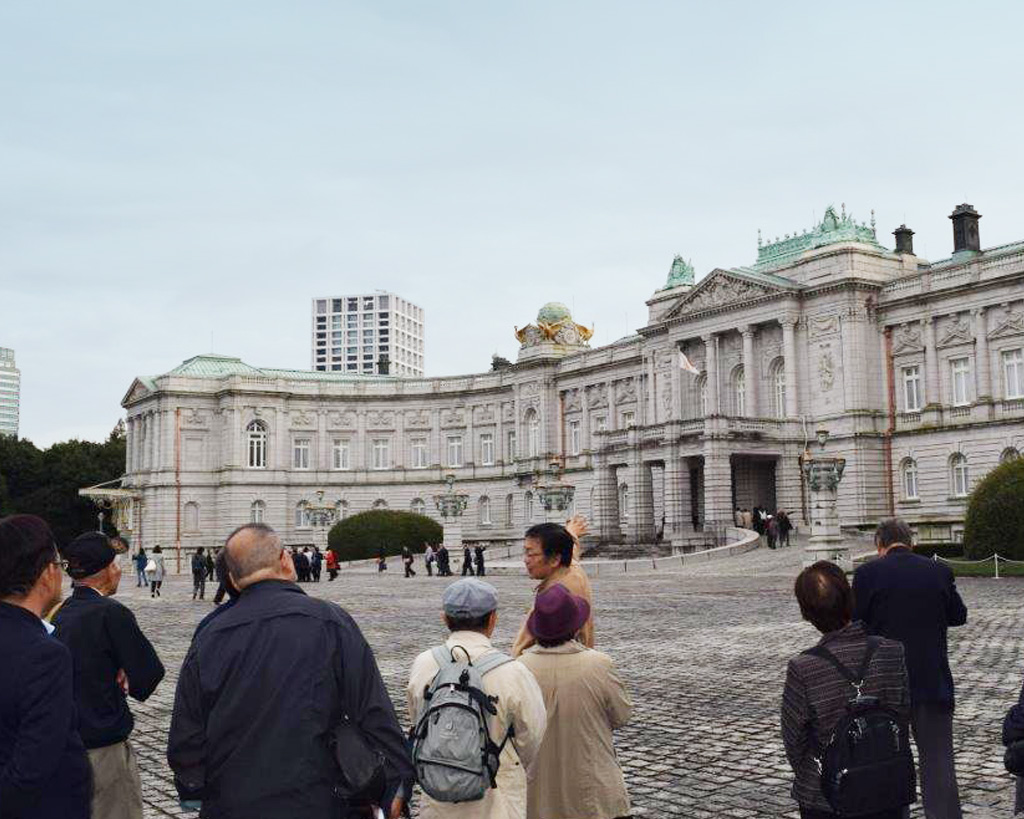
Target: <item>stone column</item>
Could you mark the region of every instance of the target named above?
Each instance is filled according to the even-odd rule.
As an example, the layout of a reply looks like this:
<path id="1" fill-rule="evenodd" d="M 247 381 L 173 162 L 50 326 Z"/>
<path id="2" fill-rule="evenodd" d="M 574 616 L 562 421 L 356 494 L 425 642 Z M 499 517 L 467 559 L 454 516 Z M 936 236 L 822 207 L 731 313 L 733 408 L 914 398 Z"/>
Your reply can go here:
<path id="1" fill-rule="evenodd" d="M 740 329 L 743 341 L 744 394 L 745 408 L 745 416 L 750 417 L 757 417 L 761 414 L 758 410 L 756 402 L 757 388 L 757 369 L 754 354 L 754 337 L 755 331 L 753 325 L 746 325 Z"/>
<path id="2" fill-rule="evenodd" d="M 713 333 L 703 336 L 705 347 L 706 384 L 707 404 L 708 415 L 720 415 L 719 391 L 718 358 L 717 338 Z"/>
<path id="3" fill-rule="evenodd" d="M 628 542 L 639 544 L 653 542 L 655 533 L 653 495 L 653 483 L 650 465 L 640 461 L 629 467 L 629 517 L 627 529 Z"/>
<path id="4" fill-rule="evenodd" d="M 647 418 L 647 424 L 655 424 L 659 423 L 658 411 L 656 365 L 656 352 L 650 351 L 648 358 L 648 388 L 647 392 L 649 411 Z"/>
<path id="5" fill-rule="evenodd" d="M 687 461 L 679 455 L 678 448 L 673 447 L 665 464 L 664 484 L 665 498 L 665 529 L 663 537 L 671 543 L 674 548 L 682 549 L 685 542 L 684 537 L 692 530 L 690 491 L 690 475 Z"/>
<path id="6" fill-rule="evenodd" d="M 604 463 L 602 458 L 599 465 L 595 466 L 596 482 L 594 521 L 596 532 L 601 542 L 619 542 L 621 538 L 620 516 L 618 498 L 618 486 L 615 468 Z"/>
<path id="7" fill-rule="evenodd" d="M 732 505 L 732 481 L 730 459 L 728 450 L 721 440 L 713 438 L 707 438 L 704 443 L 704 508 L 705 528 L 734 525 Z"/>
<path id="8" fill-rule="evenodd" d="M 935 334 L 935 316 L 929 316 L 923 320 L 925 333 L 925 406 L 941 404 L 939 371 L 938 364 L 938 357 Z"/>
<path id="9" fill-rule="evenodd" d="M 606 382 L 607 398 L 607 409 L 608 415 L 606 419 L 606 430 L 616 430 L 619 428 L 617 416 L 617 409 L 615 399 L 614 382 L 610 380 Z"/>
<path id="10" fill-rule="evenodd" d="M 797 320 L 792 317 L 782 318 L 785 379 L 786 405 L 786 417 L 794 418 L 799 417 L 797 361 L 795 330 Z"/>
<path id="11" fill-rule="evenodd" d="M 975 363 L 977 375 L 977 400 L 979 401 L 992 398 L 991 368 L 991 361 L 988 340 L 987 313 L 984 307 L 974 309 L 974 330 L 976 342 L 975 357 Z"/>

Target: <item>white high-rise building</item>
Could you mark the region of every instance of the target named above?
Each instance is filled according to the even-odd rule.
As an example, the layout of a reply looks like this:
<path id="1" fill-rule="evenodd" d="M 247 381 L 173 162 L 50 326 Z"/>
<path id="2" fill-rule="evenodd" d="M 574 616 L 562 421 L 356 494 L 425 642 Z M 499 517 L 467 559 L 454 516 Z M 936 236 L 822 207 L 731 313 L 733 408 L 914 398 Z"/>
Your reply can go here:
<path id="1" fill-rule="evenodd" d="M 311 364 L 314 371 L 354 374 L 378 374 L 381 357 L 386 356 L 390 365 L 389 374 L 400 376 L 422 376 L 424 372 L 424 310 L 393 293 L 378 291 L 372 294 L 314 298 L 312 302 L 311 331 Z"/>
<path id="2" fill-rule="evenodd" d="M 13 349 L 0 347 L 0 435 L 17 435 L 19 427 L 20 383 L 20 373 L 15 364 L 15 354 Z"/>

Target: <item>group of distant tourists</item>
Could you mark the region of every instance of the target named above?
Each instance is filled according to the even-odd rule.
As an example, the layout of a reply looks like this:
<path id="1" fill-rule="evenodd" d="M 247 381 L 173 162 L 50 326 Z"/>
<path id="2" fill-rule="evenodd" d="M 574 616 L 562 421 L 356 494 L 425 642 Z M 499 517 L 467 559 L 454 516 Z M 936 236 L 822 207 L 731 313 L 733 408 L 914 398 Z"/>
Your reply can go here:
<path id="1" fill-rule="evenodd" d="M 420 814 L 425 819 L 620 819 L 631 816 L 630 800 L 614 748 L 613 733 L 630 719 L 632 702 L 610 656 L 596 650 L 592 589 L 579 557 L 585 522 L 576 517 L 565 526 L 544 522 L 524 533 L 524 564 L 536 585 L 532 606 L 507 653 L 491 642 L 499 616 L 499 592 L 477 576 L 460 578 L 445 586 L 439 603 L 447 637 L 414 658 L 405 691 L 410 730 L 404 732 L 369 645 L 352 617 L 332 602 L 307 595 L 299 585 L 296 554 L 264 523 L 236 528 L 215 556 L 201 554 L 204 574 L 222 577 L 229 601 L 207 613 L 196 628 L 178 677 L 166 752 L 182 807 L 207 819 L 341 819 L 407 815 L 414 785 L 421 789 Z M 801 571 L 793 586 L 800 613 L 823 634 L 819 642 L 788 661 L 781 710 L 782 739 L 794 777 L 792 793 L 803 819 L 848 816 L 882 819 L 905 817 L 919 790 L 928 819 L 961 817 L 953 751 L 954 688 L 946 648 L 946 629 L 966 623 L 967 610 L 948 567 L 913 554 L 908 525 L 892 518 L 876 529 L 877 558 L 856 569 L 852 584 L 836 564 L 820 561 Z M 116 601 L 123 544 L 94 531 L 81 535 L 61 550 L 41 518 L 18 515 L 0 519 L 0 656 L 19 660 L 0 665 L 0 818 L 5 819 L 142 819 L 142 786 L 131 738 L 134 722 L 126 698 L 145 701 L 163 680 L 164 666 L 129 608 Z M 1008 770 L 1024 773 L 1024 690 L 1003 724 Z M 71 596 L 62 600 L 62 576 L 72 578 Z"/>
<path id="2" fill-rule="evenodd" d="M 734 522 L 737 527 L 755 531 L 760 535 L 765 538 L 770 549 L 790 545 L 790 535 L 794 527 L 786 511 L 778 510 L 773 513 L 762 507 L 755 507 L 751 509 L 737 507 L 733 512 Z"/>

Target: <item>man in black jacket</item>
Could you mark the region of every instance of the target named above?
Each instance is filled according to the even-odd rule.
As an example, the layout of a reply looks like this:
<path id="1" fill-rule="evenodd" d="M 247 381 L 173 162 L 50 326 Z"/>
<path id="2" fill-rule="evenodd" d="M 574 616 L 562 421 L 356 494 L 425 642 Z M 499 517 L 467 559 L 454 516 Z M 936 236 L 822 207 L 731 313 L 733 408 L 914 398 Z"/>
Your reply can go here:
<path id="1" fill-rule="evenodd" d="M 307 596 L 295 583 L 296 573 L 291 558 L 270 526 L 250 523 L 232 533 L 225 548 L 230 577 L 242 592 L 237 602 L 196 634 L 179 676 L 168 742 L 168 758 L 182 802 L 201 802 L 201 816 L 222 819 L 337 819 L 343 807 L 334 789 L 339 777 L 327 739 L 346 714 L 387 761 L 388 787 L 380 800 L 388 817 L 399 817 L 414 774 L 405 741 L 372 652 L 352 618 L 335 604 Z"/>
<path id="2" fill-rule="evenodd" d="M 904 646 L 910 687 L 912 731 L 918 748 L 923 806 L 927 819 L 960 819 L 961 813 L 953 755 L 952 718 L 954 707 L 954 685 L 948 660 L 947 627 L 964 625 L 967 620 L 967 609 L 957 590 L 952 572 L 947 566 L 912 553 L 912 532 L 901 519 L 887 519 L 878 524 L 875 541 L 880 558 L 863 565 L 855 572 L 853 586 L 856 602 L 854 618 L 864 621 L 869 633 L 900 641 Z"/>
<path id="3" fill-rule="evenodd" d="M 73 659 L 75 700 L 80 717 L 80 731 L 89 757 L 94 783 L 92 806 L 93 816 L 105 819 L 142 819 L 143 810 L 140 779 L 134 752 L 128 740 L 135 725 L 125 694 L 144 702 L 154 691 L 164 675 L 164 669 L 152 645 L 142 632 L 132 612 L 111 597 L 116 593 L 121 576 L 116 553 L 107 537 L 99 532 L 89 532 L 78 537 L 63 550 L 73 582 L 73 594 L 53 617 L 55 635 L 70 651 Z"/>
<path id="4" fill-rule="evenodd" d="M 17 515 L 0 519 L 0 656 L 5 660 L 0 665 L 0 815 L 6 819 L 89 819 L 91 776 L 85 750 L 78 732 L 72 682 L 72 660 L 67 648 L 48 633 L 49 626 L 40 618 L 60 600 L 62 573 L 53 535 L 45 522 L 35 516 Z"/>

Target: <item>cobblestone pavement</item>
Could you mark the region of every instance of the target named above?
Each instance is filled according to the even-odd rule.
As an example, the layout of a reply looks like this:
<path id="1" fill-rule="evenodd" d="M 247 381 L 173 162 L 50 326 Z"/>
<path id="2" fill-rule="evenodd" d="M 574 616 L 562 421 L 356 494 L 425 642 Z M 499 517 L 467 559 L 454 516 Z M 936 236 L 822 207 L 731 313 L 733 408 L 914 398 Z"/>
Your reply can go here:
<path id="1" fill-rule="evenodd" d="M 799 548 L 774 552 L 764 550 L 678 571 L 602 572 L 594 578 L 598 647 L 612 655 L 630 688 L 636 705 L 632 722 L 617 734 L 617 746 L 637 816 L 730 817 L 796 816 L 789 792 L 790 774 L 779 735 L 778 713 L 787 657 L 816 642 L 816 632 L 801 620 L 790 588 L 800 564 Z M 1024 634 L 1024 579 L 963 579 L 959 585 L 970 610 L 969 626 L 951 631 L 951 658 L 959 696 L 955 722 L 957 767 L 967 817 L 1008 817 L 1012 815 L 1013 781 L 1003 770 L 999 736 L 1002 714 L 1019 692 L 1024 666 L 1019 636 Z M 339 602 L 352 613 L 375 650 L 384 678 L 404 721 L 404 685 L 411 661 L 418 652 L 444 638 L 438 612 L 443 580 L 424 576 L 403 580 L 396 563 L 386 575 L 349 572 L 334 582 L 306 585 L 307 592 Z M 148 817 L 181 816 L 164 755 L 175 682 L 193 628 L 211 603 L 192 603 L 190 581 L 169 577 L 158 601 L 136 588 L 126 572 L 119 598 L 133 609 L 168 667 L 168 676 L 148 703 L 132 705 L 138 720 L 133 740 L 140 757 Z M 501 592 L 501 619 L 494 642 L 507 649 L 531 597 L 531 582 L 525 576 L 508 573 L 488 577 Z"/>

